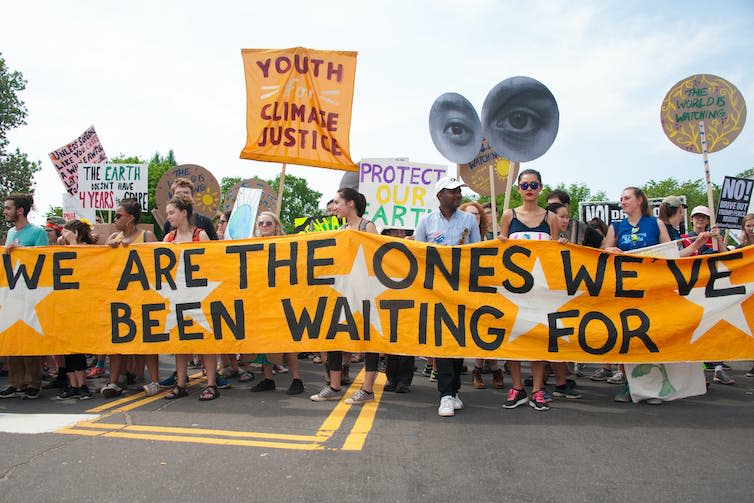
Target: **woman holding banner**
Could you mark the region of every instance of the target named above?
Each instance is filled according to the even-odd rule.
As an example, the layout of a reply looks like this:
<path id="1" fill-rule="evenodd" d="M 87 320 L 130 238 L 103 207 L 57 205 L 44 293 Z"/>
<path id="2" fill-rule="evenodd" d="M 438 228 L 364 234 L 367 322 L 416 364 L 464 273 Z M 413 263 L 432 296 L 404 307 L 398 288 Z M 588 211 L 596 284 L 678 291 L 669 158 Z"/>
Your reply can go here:
<path id="1" fill-rule="evenodd" d="M 346 220 L 346 224 L 340 229 L 349 229 L 365 232 L 378 233 L 374 223 L 362 217 L 366 210 L 366 196 L 351 188 L 345 187 L 339 190 L 334 198 L 336 215 Z M 314 401 L 320 401 L 339 400 L 343 395 L 341 387 L 341 373 L 343 369 L 343 351 L 330 351 L 328 355 L 328 363 L 330 384 L 326 386 L 318 393 L 309 397 Z M 346 404 L 361 404 L 374 399 L 373 392 L 373 385 L 377 375 L 379 357 L 379 353 L 365 353 L 365 376 L 362 388 L 354 393 L 351 397 L 346 400 Z"/>
<path id="2" fill-rule="evenodd" d="M 517 189 L 523 201 L 521 206 L 505 211 L 501 220 L 500 240 L 510 239 L 541 240 L 557 240 L 560 234 L 558 220 L 555 214 L 546 210 L 538 205 L 538 198 L 543 187 L 540 173 L 532 169 L 525 169 L 519 174 L 517 182 Z M 528 400 L 521 374 L 521 361 L 508 361 L 513 384 L 502 407 L 510 409 L 515 408 L 528 402 L 531 407 L 538 411 L 545 411 L 549 410 L 544 391 L 545 361 L 531 362 L 531 367 L 533 380 L 532 397 Z"/>
<path id="3" fill-rule="evenodd" d="M 114 223 L 116 231 L 107 238 L 106 244 L 114 248 L 118 247 L 158 241 L 152 231 L 138 229 L 142 209 L 140 204 L 135 198 L 123 198 L 115 212 Z M 159 366 L 158 355 L 135 355 L 135 371 L 142 372 L 146 363 L 151 382 L 143 386 L 145 393 L 149 396 L 159 393 L 158 376 Z M 128 357 L 123 355 L 110 354 L 110 376 L 108 384 L 101 389 L 102 395 L 107 398 L 113 398 L 121 394 L 123 390 L 118 383 L 125 362 Z"/>
<path id="4" fill-rule="evenodd" d="M 254 236 L 266 238 L 285 235 L 285 232 L 279 219 L 276 214 L 268 211 L 263 211 L 258 215 L 254 232 Z M 298 360 L 296 352 L 291 352 L 286 354 L 290 371 L 293 379 L 285 394 L 292 395 L 303 393 L 304 388 L 298 368 Z M 264 378 L 251 388 L 251 392 L 274 391 L 275 385 L 273 369 L 274 363 L 262 363 Z M 282 354 L 270 355 L 271 360 L 282 364 Z"/>
<path id="5" fill-rule="evenodd" d="M 623 220 L 611 223 L 606 238 L 606 251 L 614 253 L 623 253 L 671 241 L 667 228 L 660 219 L 653 217 L 648 201 L 642 190 L 636 187 L 626 187 L 620 198 L 620 205 L 626 216 Z M 625 403 L 632 401 L 627 380 L 623 390 L 615 396 L 615 401 Z M 655 405 L 663 403 L 660 398 L 649 398 L 645 402 Z M 621 372 L 625 373 L 624 365 L 621 365 Z"/>
<path id="6" fill-rule="evenodd" d="M 191 223 L 193 212 L 193 203 L 191 199 L 184 196 L 176 196 L 171 199 L 166 208 L 167 219 L 172 229 L 164 238 L 164 242 L 177 244 L 181 243 L 207 241 L 209 237 L 203 229 L 198 228 Z M 191 355 L 185 354 L 176 354 L 176 366 L 177 380 L 175 386 L 165 395 L 165 399 L 175 399 L 187 396 L 188 364 Z M 214 400 L 220 396 L 216 382 L 217 354 L 206 354 L 202 355 L 207 375 L 207 385 L 202 391 L 199 397 L 200 401 Z"/>

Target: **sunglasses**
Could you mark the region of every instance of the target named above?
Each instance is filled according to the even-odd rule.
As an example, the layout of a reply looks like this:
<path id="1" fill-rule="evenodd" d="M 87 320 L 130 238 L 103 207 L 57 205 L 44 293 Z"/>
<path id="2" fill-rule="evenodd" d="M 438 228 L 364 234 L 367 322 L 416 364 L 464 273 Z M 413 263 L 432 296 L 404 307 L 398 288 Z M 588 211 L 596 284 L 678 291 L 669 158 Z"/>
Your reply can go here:
<path id="1" fill-rule="evenodd" d="M 274 225 L 274 222 L 272 221 L 261 221 L 257 222 L 257 225 L 261 227 L 265 227 Z"/>
<path id="2" fill-rule="evenodd" d="M 530 189 L 535 190 L 539 188 L 541 186 L 539 182 L 535 181 L 531 182 L 523 182 L 518 184 L 519 188 L 523 190 L 528 190 Z"/>

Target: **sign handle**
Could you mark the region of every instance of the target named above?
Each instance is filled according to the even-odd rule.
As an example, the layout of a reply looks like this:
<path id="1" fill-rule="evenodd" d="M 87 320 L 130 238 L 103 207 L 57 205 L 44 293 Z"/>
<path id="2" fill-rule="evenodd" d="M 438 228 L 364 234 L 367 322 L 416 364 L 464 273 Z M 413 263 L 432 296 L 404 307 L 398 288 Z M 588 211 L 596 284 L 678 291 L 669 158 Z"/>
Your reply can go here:
<path id="1" fill-rule="evenodd" d="M 278 193 L 277 204 L 277 210 L 276 212 L 279 218 L 281 212 L 284 190 L 285 179 L 286 171 L 286 163 L 282 163 L 282 167 L 280 176 L 280 180 Z"/>
<path id="2" fill-rule="evenodd" d="M 508 176 L 506 182 L 506 187 L 503 214 L 509 208 L 510 204 L 511 192 L 514 178 L 517 178 L 519 170 L 520 165 L 518 161 L 511 161 Z"/>
<path id="3" fill-rule="evenodd" d="M 704 165 L 708 207 L 710 212 L 710 229 L 716 224 L 715 217 L 714 198 L 708 159 L 708 153 L 705 130 L 705 126 L 703 121 L 699 121 L 698 125 L 700 136 L 702 151 Z M 713 239 L 712 242 L 714 251 L 719 251 L 718 239 Z"/>
<path id="4" fill-rule="evenodd" d="M 488 167 L 489 171 L 490 189 L 491 212 L 492 218 L 492 224 L 493 238 L 498 236 L 498 231 L 497 213 L 496 202 L 495 177 L 494 169 L 494 165 L 490 164 Z"/>

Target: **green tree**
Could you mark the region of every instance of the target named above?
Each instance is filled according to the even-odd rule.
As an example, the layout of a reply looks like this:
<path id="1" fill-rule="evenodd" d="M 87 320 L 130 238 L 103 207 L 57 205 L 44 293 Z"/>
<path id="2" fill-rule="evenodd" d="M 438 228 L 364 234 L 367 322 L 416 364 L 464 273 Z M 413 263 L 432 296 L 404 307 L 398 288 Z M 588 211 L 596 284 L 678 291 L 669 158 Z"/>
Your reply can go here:
<path id="1" fill-rule="evenodd" d="M 221 195 L 223 200 L 233 186 L 240 182 L 244 179 L 239 176 L 234 177 L 223 177 L 221 180 Z"/>
<path id="2" fill-rule="evenodd" d="M 318 206 L 322 194 L 309 188 L 308 183 L 305 179 L 296 177 L 291 175 L 286 175 L 285 179 L 284 188 L 283 202 L 280 214 L 280 220 L 288 233 L 293 232 L 295 218 L 316 215 L 321 213 Z M 280 174 L 273 180 L 266 180 L 272 187 L 277 194 L 280 182 Z"/>
<path id="3" fill-rule="evenodd" d="M 13 192 L 34 193 L 34 174 L 41 169 L 40 163 L 28 159 L 27 154 L 23 153 L 17 148 L 12 152 L 7 152 L 9 141 L 6 134 L 12 129 L 26 124 L 27 109 L 23 101 L 18 97 L 18 93 L 25 89 L 26 83 L 21 73 L 17 71 L 12 72 L 7 68 L 4 58 L 0 52 L 0 197 L 4 197 Z M 0 238 L 3 243 L 8 227 L 4 220 L 0 224 Z"/>
<path id="4" fill-rule="evenodd" d="M 171 148 L 164 157 L 157 151 L 148 162 L 148 193 L 150 210 L 156 208 L 155 194 L 157 185 L 163 174 L 171 168 L 178 165 L 173 152 Z M 137 164 L 146 163 L 137 156 L 128 157 L 122 154 L 108 161 L 112 163 Z M 156 223 L 151 213 L 142 213 L 141 223 L 150 224 L 154 225 L 154 229 L 157 236 L 161 236 L 162 230 Z"/>
<path id="5" fill-rule="evenodd" d="M 668 178 L 659 181 L 651 180 L 644 184 L 641 188 L 648 198 L 654 198 L 663 197 L 671 195 L 686 195 L 687 205 L 691 208 L 701 205 L 708 206 L 706 186 L 702 178 L 680 181 L 673 178 Z M 720 193 L 720 186 L 713 184 L 713 201 L 718 202 Z"/>

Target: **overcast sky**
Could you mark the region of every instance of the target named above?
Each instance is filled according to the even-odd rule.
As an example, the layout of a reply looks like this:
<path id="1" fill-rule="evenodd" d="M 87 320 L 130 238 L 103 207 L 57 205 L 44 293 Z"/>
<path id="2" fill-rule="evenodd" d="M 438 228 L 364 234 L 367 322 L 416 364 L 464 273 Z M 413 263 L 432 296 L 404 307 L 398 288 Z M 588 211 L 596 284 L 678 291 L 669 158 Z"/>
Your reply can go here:
<path id="1" fill-rule="evenodd" d="M 259 2 L 139 1 L 117 2 L 3 1 L 0 5 L 0 50 L 10 69 L 21 71 L 29 84 L 21 96 L 29 109 L 28 124 L 10 133 L 11 144 L 43 164 L 35 184 L 37 204 L 41 211 L 60 203 L 63 188 L 47 154 L 75 138 L 93 124 L 108 155 L 150 156 L 173 149 L 178 162 L 203 165 L 219 179 L 230 176 L 274 178 L 281 165 L 238 159 L 245 142 L 245 89 L 240 48 L 283 48 L 297 46 L 358 52 L 351 134 L 351 158 L 408 157 L 413 161 L 451 165 L 433 146 L 427 126 L 430 106 L 437 96 L 450 90 L 465 95 L 479 111 L 490 88 L 511 76 L 526 75 L 543 82 L 554 94 L 560 109 L 560 130 L 553 146 L 544 156 L 523 166 L 541 170 L 546 184 L 582 182 L 615 198 L 623 187 L 671 177 L 684 180 L 704 177 L 701 156 L 681 151 L 666 138 L 660 126 L 660 101 L 677 81 L 698 73 L 716 74 L 735 84 L 751 107 L 754 102 L 754 4 L 751 0 L 715 2 L 535 1 L 437 0 L 430 2 Z M 714 182 L 754 166 L 754 124 L 748 124 L 733 145 L 709 157 Z M 287 173 L 303 177 L 328 200 L 337 188 L 343 172 L 291 165 Z"/>

